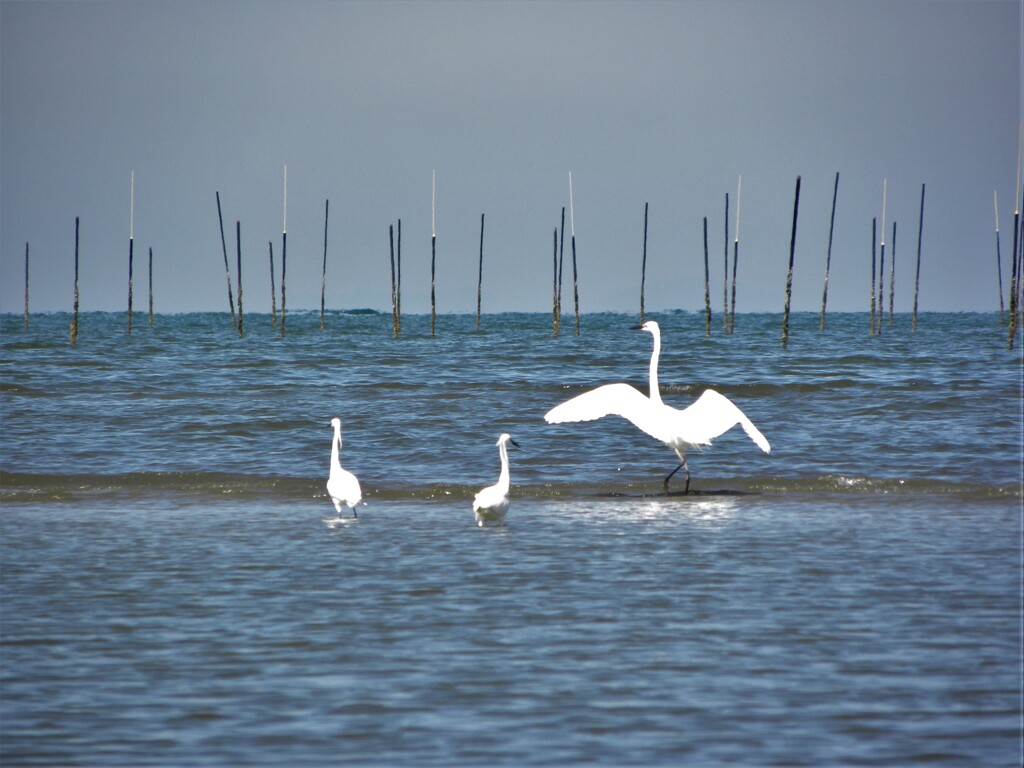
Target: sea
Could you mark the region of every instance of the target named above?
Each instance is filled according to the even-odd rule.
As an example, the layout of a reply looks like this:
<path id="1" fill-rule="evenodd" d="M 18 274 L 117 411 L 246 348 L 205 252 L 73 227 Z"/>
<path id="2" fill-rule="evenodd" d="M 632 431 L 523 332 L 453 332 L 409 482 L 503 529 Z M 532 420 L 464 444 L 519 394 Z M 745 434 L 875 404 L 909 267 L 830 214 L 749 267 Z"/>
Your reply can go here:
<path id="1" fill-rule="evenodd" d="M 68 313 L 0 316 L 0 762 L 5 766 L 1020 766 L 1022 761 L 1022 527 L 1024 427 L 1021 338 L 1011 351 L 996 313 L 896 315 L 872 336 L 868 314 L 793 315 L 784 347 L 781 314 L 737 314 L 731 336 L 716 315 L 706 336 L 704 313 L 652 312 L 662 329 L 661 386 L 664 401 L 682 409 L 710 387 L 730 398 L 772 443 L 766 455 L 737 427 L 688 457 L 690 493 L 678 473 L 665 493 L 662 480 L 677 464 L 675 454 L 619 417 L 550 426 L 542 417 L 552 407 L 595 386 L 622 380 L 646 392 L 651 336 L 634 330 L 636 314 L 591 314 L 562 318 L 558 337 L 547 314 L 437 315 L 406 315 L 395 338 L 392 315 L 363 311 L 289 313 L 284 337 L 269 314 L 245 315 L 241 337 L 226 313 L 135 315 L 130 336 L 124 313 L 84 313 L 71 346 Z M 499 476 L 498 436 L 511 434 L 511 504 L 504 527 L 477 527 L 471 498 Z M 326 493 L 333 416 L 343 420 L 341 464 L 360 478 L 365 504 L 338 515 Z"/>

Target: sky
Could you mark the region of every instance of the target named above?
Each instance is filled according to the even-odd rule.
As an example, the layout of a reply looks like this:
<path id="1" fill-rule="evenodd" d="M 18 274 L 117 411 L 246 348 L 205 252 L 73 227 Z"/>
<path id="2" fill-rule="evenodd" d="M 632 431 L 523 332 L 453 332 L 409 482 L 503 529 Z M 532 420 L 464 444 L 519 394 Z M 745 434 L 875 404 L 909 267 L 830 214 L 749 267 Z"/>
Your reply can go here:
<path id="1" fill-rule="evenodd" d="M 820 310 L 835 174 L 840 173 L 829 283 L 829 310 L 868 311 L 873 219 L 884 220 L 888 260 L 896 233 L 896 311 L 911 310 L 922 183 L 926 185 L 920 291 L 921 311 L 989 311 L 999 309 L 993 194 L 997 194 L 1004 282 L 1008 282 L 1022 106 L 1022 4 L 1017 0 L 783 0 L 548 2 L 234 2 L 11 2 L 0 2 L 0 312 L 23 311 L 25 243 L 29 243 L 31 311 L 68 311 L 73 303 L 74 217 L 79 216 L 81 310 L 123 311 L 127 308 L 129 238 L 134 235 L 136 308 L 144 306 L 148 248 L 152 248 L 156 312 L 229 310 L 216 204 L 219 191 L 233 273 L 236 222 L 240 222 L 246 311 L 270 311 L 269 242 L 279 271 L 282 231 L 287 226 L 288 309 L 320 309 L 325 201 L 329 200 L 326 307 L 391 309 L 388 225 L 402 222 L 403 312 L 430 312 L 431 225 L 435 228 L 437 312 L 475 311 L 481 215 L 485 213 L 483 311 L 551 311 L 553 232 L 572 191 L 581 311 L 638 311 L 645 209 L 648 205 L 646 310 L 704 310 L 703 218 L 708 218 L 713 308 L 721 306 L 727 194 L 730 254 L 740 213 L 737 312 L 783 311 L 796 179 L 801 178 L 792 303 L 794 310 Z"/>

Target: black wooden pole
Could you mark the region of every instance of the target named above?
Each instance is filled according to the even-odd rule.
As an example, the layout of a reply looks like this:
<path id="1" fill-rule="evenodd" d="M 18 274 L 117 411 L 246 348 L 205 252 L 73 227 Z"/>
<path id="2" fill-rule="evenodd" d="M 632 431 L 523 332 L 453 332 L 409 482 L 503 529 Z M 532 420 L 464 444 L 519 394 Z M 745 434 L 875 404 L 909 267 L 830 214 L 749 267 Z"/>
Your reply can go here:
<path id="1" fill-rule="evenodd" d="M 782 341 L 784 347 L 788 345 L 789 329 L 789 320 L 795 249 L 795 244 L 797 229 L 798 211 L 801 181 L 801 177 L 799 175 L 796 180 L 795 196 L 790 247 L 789 262 L 789 266 L 787 275 L 786 294 L 784 311 Z"/>
<path id="2" fill-rule="evenodd" d="M 889 313 L 888 324 L 891 329 L 894 325 L 894 297 L 895 275 L 896 248 L 897 223 L 894 219 L 892 230 L 891 252 L 890 259 L 889 304 L 888 309 Z"/>
<path id="3" fill-rule="evenodd" d="M 79 217 L 76 216 L 75 221 L 74 271 L 74 293 L 73 312 L 70 331 L 70 344 L 74 345 L 77 341 L 79 320 Z"/>
<path id="4" fill-rule="evenodd" d="M 553 302 L 553 337 L 557 337 L 558 333 L 558 227 L 553 229 L 553 294 L 552 298 Z"/>
<path id="5" fill-rule="evenodd" d="M 883 302 L 884 292 L 885 254 L 884 229 L 884 215 L 883 217 L 883 231 L 881 234 L 880 259 L 879 265 L 878 284 L 877 327 L 877 334 L 882 336 L 882 330 L 884 310 Z"/>
<path id="6" fill-rule="evenodd" d="M 645 201 L 644 216 L 643 251 L 642 254 L 642 269 L 640 293 L 640 324 L 644 324 L 645 306 L 645 285 L 646 273 L 647 251 L 648 211 L 648 205 Z"/>
<path id="7" fill-rule="evenodd" d="M 25 258 L 24 281 L 25 290 L 24 291 L 24 327 L 26 330 L 29 326 L 29 243 L 26 241 L 25 250 Z"/>
<path id="8" fill-rule="evenodd" d="M 284 338 L 286 329 L 286 253 L 287 239 L 286 230 L 282 234 L 282 253 L 281 258 L 282 264 L 281 287 L 280 335 Z"/>
<path id="9" fill-rule="evenodd" d="M 562 206 L 561 215 L 561 220 L 558 249 L 557 288 L 556 292 L 557 298 L 556 325 L 556 330 L 555 335 L 559 335 L 562 312 L 562 296 L 564 253 L 565 211 L 565 206 Z"/>
<path id="10" fill-rule="evenodd" d="M 128 298 L 127 321 L 127 332 L 129 336 L 132 331 L 133 299 L 133 247 L 134 241 L 131 237 L 129 242 L 128 287 Z"/>
<path id="11" fill-rule="evenodd" d="M 396 266 L 395 306 L 397 330 L 400 335 L 402 323 L 402 304 L 401 300 L 402 292 L 401 284 L 402 270 L 402 228 L 400 217 L 397 221 L 397 243 Z"/>
<path id="12" fill-rule="evenodd" d="M 216 191 L 216 197 L 220 232 L 225 271 L 227 282 L 228 295 L 233 329 L 237 326 L 232 288 L 228 258 L 226 250 L 226 244 L 224 230 L 221 204 L 219 196 L 219 191 Z"/>
<path id="13" fill-rule="evenodd" d="M 237 272 L 238 296 L 238 325 L 237 323 L 238 333 L 240 338 L 244 337 L 243 322 L 243 297 L 242 266 L 240 237 L 240 221 L 236 221 L 236 250 Z"/>
<path id="14" fill-rule="evenodd" d="M 729 316 L 729 325 L 728 334 L 732 336 L 734 332 L 735 316 L 736 282 L 737 276 L 738 250 L 739 240 L 734 238 L 733 264 L 732 267 L 732 279 L 730 303 Z"/>
<path id="15" fill-rule="evenodd" d="M 436 235 L 432 235 L 431 242 L 431 335 L 435 336 L 436 308 L 435 276 L 436 272 Z"/>
<path id="16" fill-rule="evenodd" d="M 729 257 L 729 229 L 728 225 L 729 217 L 729 196 L 727 192 L 725 195 L 724 238 L 724 268 L 723 291 L 723 333 L 727 333 L 728 329 L 728 315 L 729 311 L 728 302 Z"/>
<path id="17" fill-rule="evenodd" d="M 394 238 L 394 225 L 389 225 L 389 237 L 391 280 L 392 315 L 393 325 L 393 336 L 398 336 L 397 321 L 397 297 L 396 284 L 395 261 Z"/>
<path id="18" fill-rule="evenodd" d="M 703 224 L 704 261 L 705 283 L 705 302 L 706 316 L 705 335 L 710 337 L 712 318 L 712 313 L 710 296 L 709 273 L 708 231 L 708 222 L 707 217 L 703 217 Z"/>
<path id="19" fill-rule="evenodd" d="M 994 191 L 995 238 L 996 243 L 997 271 L 999 298 L 999 322 L 1000 326 L 1005 325 L 1005 314 L 1004 293 L 1002 276 L 1000 238 L 998 210 L 998 196 L 997 191 Z"/>
<path id="20" fill-rule="evenodd" d="M 481 216 L 480 241 L 479 254 L 478 279 L 476 318 L 476 331 L 479 331 L 480 323 L 482 296 L 482 277 L 483 255 L 484 227 L 484 220 L 485 216 L 483 212 Z"/>
<path id="21" fill-rule="evenodd" d="M 272 310 L 272 327 L 278 328 L 278 319 L 276 301 L 275 272 L 274 268 L 273 249 L 272 241 L 268 241 L 270 278 Z"/>
<path id="22" fill-rule="evenodd" d="M 870 335 L 875 336 L 876 314 L 876 266 L 877 254 L 876 250 L 877 230 L 877 218 L 872 218 L 871 263 L 870 314 Z"/>
<path id="23" fill-rule="evenodd" d="M 320 329 L 324 331 L 325 325 L 325 301 L 327 256 L 328 234 L 329 204 L 329 199 L 325 199 L 325 216 L 324 239 L 322 275 L 321 298 Z"/>
<path id="24" fill-rule="evenodd" d="M 834 230 L 835 216 L 839 178 L 839 172 L 837 172 L 835 177 L 828 243 L 827 250 L 825 274 L 822 301 L 822 306 L 819 329 L 824 331 L 825 325 L 825 321 L 827 300 L 830 265 Z"/>
<path id="25" fill-rule="evenodd" d="M 573 287 L 575 315 L 575 335 L 580 336 L 580 316 L 579 307 L 577 262 L 575 236 L 571 234 L 571 244 L 573 268 Z"/>
<path id="26" fill-rule="evenodd" d="M 153 262 L 152 247 L 149 247 L 148 252 L 148 269 L 149 307 L 149 325 L 152 329 L 154 323 L 153 302 Z"/>
<path id="27" fill-rule="evenodd" d="M 923 219 L 925 196 L 925 184 L 922 182 L 919 221 L 919 235 L 917 245 L 917 252 L 915 282 L 914 299 L 912 321 L 912 332 L 916 332 L 920 274 L 922 241 L 923 233 Z"/>
<path id="28" fill-rule="evenodd" d="M 1017 328 L 1019 307 L 1020 257 L 1020 239 L 1019 234 L 1020 214 L 1017 210 L 1014 217 L 1014 230 L 1013 253 L 1011 263 L 1011 269 L 1009 317 L 1008 348 L 1012 350 Z"/>

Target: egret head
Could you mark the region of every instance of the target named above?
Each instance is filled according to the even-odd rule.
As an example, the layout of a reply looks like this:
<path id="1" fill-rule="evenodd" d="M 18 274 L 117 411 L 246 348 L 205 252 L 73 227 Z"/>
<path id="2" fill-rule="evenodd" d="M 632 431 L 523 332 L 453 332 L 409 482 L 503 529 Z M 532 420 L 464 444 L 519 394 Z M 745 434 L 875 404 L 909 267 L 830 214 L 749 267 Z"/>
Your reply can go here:
<path id="1" fill-rule="evenodd" d="M 649 320 L 641 325 L 633 326 L 632 330 L 642 330 L 650 333 L 653 335 L 659 333 L 660 330 L 657 321 Z"/>
<path id="2" fill-rule="evenodd" d="M 497 446 L 501 446 L 510 443 L 517 448 L 521 446 L 512 439 L 510 435 L 504 432 L 499 438 L 496 444 Z"/>
<path id="3" fill-rule="evenodd" d="M 340 431 L 341 425 L 341 421 L 339 417 L 334 417 L 331 421 L 331 426 L 336 430 Z"/>

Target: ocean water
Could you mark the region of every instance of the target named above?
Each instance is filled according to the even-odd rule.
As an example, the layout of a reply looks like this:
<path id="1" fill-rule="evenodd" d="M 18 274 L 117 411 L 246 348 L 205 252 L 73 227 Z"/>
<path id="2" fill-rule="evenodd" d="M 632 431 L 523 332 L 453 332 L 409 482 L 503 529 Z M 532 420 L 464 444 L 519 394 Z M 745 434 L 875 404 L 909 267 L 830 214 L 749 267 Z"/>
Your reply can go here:
<path id="1" fill-rule="evenodd" d="M 0 317 L 0 761 L 5 765 L 162 766 L 319 765 L 842 765 L 1017 766 L 1022 760 L 1022 359 L 993 314 L 924 314 L 914 334 L 905 315 L 871 339 L 865 315 L 832 314 L 824 333 L 815 314 L 796 314 L 783 350 L 780 315 L 739 315 L 734 336 L 704 336 L 703 314 L 654 313 L 662 328 L 661 387 L 666 402 L 682 407 L 710 386 L 732 399 L 772 442 L 766 456 L 737 428 L 690 457 L 691 494 L 663 494 L 661 480 L 676 464 L 673 453 L 617 417 L 583 424 L 546 425 L 542 414 L 578 392 L 617 380 L 645 389 L 651 336 L 630 330 L 636 316 L 585 314 L 578 338 L 570 318 L 552 339 L 550 314 L 485 315 L 478 334 L 473 316 L 441 315 L 432 339 L 427 316 L 406 317 L 396 340 L 387 314 L 355 313 L 292 313 L 282 340 L 266 315 L 247 316 L 241 340 L 225 314 L 158 315 L 151 330 L 140 312 L 128 337 L 123 314 L 86 313 L 70 347 L 67 314 Z M 505 528 L 476 528 L 471 496 L 498 478 L 497 436 L 511 433 L 512 502 Z M 333 415 L 343 418 L 342 464 L 359 476 L 367 504 L 341 524 L 325 491 Z"/>

